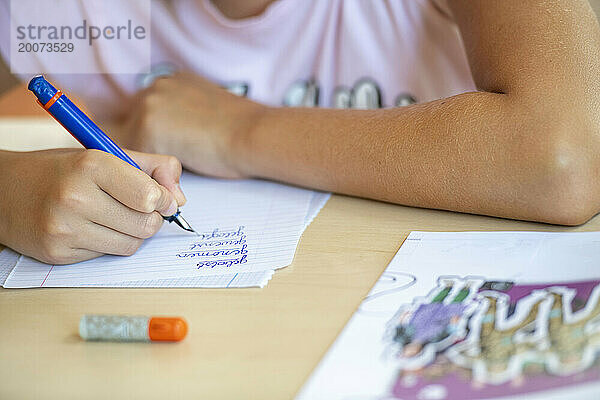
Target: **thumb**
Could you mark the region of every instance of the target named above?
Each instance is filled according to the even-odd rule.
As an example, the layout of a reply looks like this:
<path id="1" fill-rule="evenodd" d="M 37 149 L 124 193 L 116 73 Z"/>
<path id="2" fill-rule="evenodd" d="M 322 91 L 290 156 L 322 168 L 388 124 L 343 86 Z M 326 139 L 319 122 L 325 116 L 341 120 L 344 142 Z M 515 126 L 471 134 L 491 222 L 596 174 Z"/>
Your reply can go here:
<path id="1" fill-rule="evenodd" d="M 178 159 L 172 156 L 142 153 L 133 151 L 125 150 L 140 167 L 143 171 L 149 175 L 162 186 L 168 190 L 176 199 L 178 206 L 182 206 L 186 203 L 186 199 L 179 185 L 182 168 L 181 164 Z"/>

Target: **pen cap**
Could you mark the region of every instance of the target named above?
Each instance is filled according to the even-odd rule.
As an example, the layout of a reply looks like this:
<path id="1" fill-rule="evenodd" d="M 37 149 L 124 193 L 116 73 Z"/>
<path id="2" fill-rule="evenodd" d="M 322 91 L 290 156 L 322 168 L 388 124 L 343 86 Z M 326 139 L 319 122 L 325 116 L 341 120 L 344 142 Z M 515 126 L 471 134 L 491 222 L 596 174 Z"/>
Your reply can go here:
<path id="1" fill-rule="evenodd" d="M 149 319 L 148 334 L 151 341 L 179 341 L 185 338 L 188 330 L 187 324 L 184 319 L 176 317 L 172 318 L 166 317 L 153 317 Z"/>
<path id="2" fill-rule="evenodd" d="M 38 75 L 31 79 L 27 88 L 34 93 L 42 105 L 46 105 L 53 97 L 58 91 L 55 87 L 48 82 L 42 75 Z"/>

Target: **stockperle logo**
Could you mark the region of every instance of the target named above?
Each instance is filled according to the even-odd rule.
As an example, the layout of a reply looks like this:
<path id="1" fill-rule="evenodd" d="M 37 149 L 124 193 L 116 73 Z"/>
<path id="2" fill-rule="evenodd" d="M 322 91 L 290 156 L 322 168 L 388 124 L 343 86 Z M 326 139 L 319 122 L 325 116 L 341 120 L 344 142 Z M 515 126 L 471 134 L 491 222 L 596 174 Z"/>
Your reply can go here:
<path id="1" fill-rule="evenodd" d="M 11 0 L 10 19 L 10 60 L 11 72 L 19 74 L 99 73 L 120 74 L 131 73 L 135 74 L 148 72 L 150 68 L 151 30 L 151 0 Z"/>

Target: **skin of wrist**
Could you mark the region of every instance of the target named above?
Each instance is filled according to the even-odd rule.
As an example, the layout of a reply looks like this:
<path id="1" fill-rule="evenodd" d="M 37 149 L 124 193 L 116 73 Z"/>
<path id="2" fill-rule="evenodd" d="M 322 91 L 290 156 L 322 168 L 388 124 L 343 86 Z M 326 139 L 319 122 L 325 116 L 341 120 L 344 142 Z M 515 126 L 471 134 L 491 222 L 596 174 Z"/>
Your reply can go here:
<path id="1" fill-rule="evenodd" d="M 240 121 L 236 128 L 228 136 L 227 148 L 230 149 L 225 153 L 226 161 L 230 167 L 243 177 L 254 178 L 258 178 L 252 166 L 252 145 L 261 121 L 273 108 L 257 103 L 252 103 L 247 105 L 247 109 L 245 118 L 240 118 Z"/>
<path id="2" fill-rule="evenodd" d="M 21 158 L 19 153 L 4 151 L 0 151 L 0 171 L 3 171 L 0 175 L 0 199 L 0 244 L 9 245 L 8 241 L 9 219 L 10 217 L 9 212 L 12 207 L 18 207 L 18 205 L 13 204 L 11 193 L 13 193 L 15 188 L 14 187 L 18 180 L 16 175 L 20 169 L 27 166 L 22 166 L 20 162 Z"/>

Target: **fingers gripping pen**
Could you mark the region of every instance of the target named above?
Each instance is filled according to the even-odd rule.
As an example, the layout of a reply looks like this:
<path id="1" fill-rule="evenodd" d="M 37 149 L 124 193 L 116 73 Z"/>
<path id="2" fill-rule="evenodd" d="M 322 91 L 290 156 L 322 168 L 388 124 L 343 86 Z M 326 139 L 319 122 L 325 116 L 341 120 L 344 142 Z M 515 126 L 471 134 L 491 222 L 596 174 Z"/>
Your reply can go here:
<path id="1" fill-rule="evenodd" d="M 36 96 L 40 105 L 45 109 L 77 140 L 87 149 L 94 149 L 103 151 L 113 155 L 141 170 L 141 168 L 118 146 L 89 118 L 72 102 L 60 91 L 53 86 L 42 76 L 36 76 L 30 82 L 28 87 Z M 175 214 L 167 217 L 162 217 L 169 222 L 174 222 L 186 231 L 195 232 L 182 216 L 178 209 Z"/>

